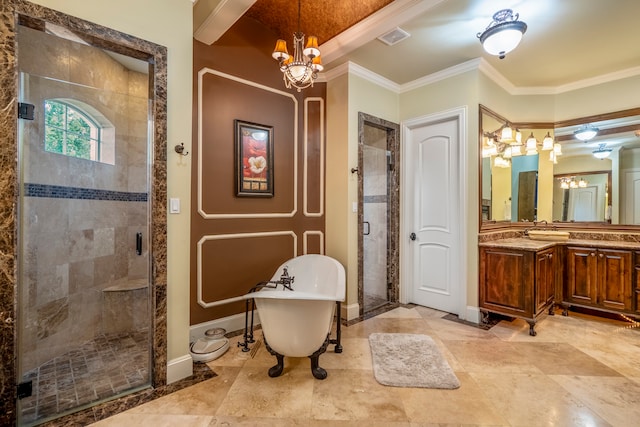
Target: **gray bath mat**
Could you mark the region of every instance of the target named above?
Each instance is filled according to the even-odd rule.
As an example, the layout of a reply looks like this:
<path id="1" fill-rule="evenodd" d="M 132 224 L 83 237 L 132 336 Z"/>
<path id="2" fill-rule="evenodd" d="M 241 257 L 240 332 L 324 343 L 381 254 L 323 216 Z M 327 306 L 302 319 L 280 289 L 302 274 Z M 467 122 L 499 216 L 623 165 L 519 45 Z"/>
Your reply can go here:
<path id="1" fill-rule="evenodd" d="M 379 383 L 384 385 L 402 387 L 414 387 L 448 389 L 455 389 L 460 387 L 460 383 L 435 343 L 429 336 L 412 334 L 374 333 L 369 336 L 369 341 L 372 354 L 374 376 Z"/>

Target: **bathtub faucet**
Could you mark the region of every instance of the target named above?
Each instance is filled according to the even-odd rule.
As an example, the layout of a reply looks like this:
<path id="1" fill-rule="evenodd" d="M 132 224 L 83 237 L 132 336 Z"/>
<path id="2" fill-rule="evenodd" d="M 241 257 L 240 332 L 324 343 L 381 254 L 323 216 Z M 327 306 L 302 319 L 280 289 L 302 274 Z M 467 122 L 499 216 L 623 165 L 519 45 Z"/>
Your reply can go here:
<path id="1" fill-rule="evenodd" d="M 288 272 L 288 268 L 286 266 L 284 267 L 283 268 L 283 272 L 278 282 L 276 283 L 281 284 L 282 284 L 284 288 L 291 290 L 293 290 L 291 286 L 291 285 L 294 281 L 295 277 L 289 276 Z"/>

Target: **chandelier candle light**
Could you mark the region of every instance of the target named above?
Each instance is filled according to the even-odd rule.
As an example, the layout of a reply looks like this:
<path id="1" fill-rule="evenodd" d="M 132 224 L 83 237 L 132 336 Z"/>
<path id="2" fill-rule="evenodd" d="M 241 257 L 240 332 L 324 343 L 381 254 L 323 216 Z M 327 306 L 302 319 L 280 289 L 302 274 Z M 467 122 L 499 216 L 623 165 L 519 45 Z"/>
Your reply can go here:
<path id="1" fill-rule="evenodd" d="M 280 69 L 284 74 L 283 78 L 285 83 L 286 88 L 290 89 L 295 86 L 298 92 L 310 86 L 312 87 L 315 80 L 323 69 L 317 38 L 316 36 L 309 36 L 306 47 L 303 49 L 305 35 L 300 30 L 300 0 L 298 2 L 298 31 L 294 33 L 294 52 L 293 57 L 288 53 L 285 40 L 278 39 L 272 56 L 275 59 L 279 62 Z"/>

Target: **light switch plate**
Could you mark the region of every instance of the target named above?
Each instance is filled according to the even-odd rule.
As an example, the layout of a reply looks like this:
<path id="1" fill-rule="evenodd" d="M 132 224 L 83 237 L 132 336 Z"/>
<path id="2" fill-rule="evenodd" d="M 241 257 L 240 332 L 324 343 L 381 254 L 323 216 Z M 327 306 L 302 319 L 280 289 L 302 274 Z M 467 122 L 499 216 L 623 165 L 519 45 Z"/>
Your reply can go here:
<path id="1" fill-rule="evenodd" d="M 170 207 L 169 211 L 171 214 L 175 214 L 180 213 L 180 199 L 178 198 L 170 198 Z"/>

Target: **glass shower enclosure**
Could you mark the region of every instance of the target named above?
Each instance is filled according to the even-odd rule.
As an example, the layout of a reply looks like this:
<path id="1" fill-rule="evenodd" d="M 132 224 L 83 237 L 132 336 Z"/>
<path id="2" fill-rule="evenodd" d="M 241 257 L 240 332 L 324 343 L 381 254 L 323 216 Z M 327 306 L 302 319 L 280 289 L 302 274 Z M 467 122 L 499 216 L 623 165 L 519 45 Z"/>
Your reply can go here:
<path id="1" fill-rule="evenodd" d="M 150 117 L 148 64 L 90 46 L 69 32 L 48 24 L 45 29 L 19 25 L 19 120 L 18 127 L 19 213 L 18 358 L 18 416 L 20 425 L 33 425 L 151 385 L 151 297 L 149 289 L 150 265 L 149 253 Z"/>

